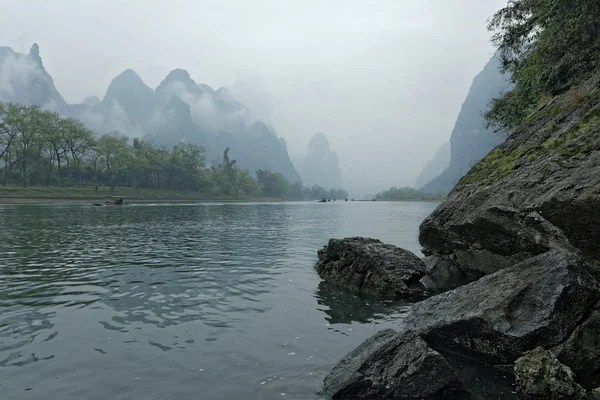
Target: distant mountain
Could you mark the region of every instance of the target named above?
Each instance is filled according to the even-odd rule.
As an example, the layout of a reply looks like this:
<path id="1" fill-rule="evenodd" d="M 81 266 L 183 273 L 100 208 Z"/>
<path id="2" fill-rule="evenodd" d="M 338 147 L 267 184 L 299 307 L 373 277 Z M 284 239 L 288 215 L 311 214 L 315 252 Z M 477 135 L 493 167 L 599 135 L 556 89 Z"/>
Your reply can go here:
<path id="1" fill-rule="evenodd" d="M 305 186 L 319 185 L 327 189 L 339 189 L 343 188 L 338 156 L 335 152 L 331 150 L 327 137 L 322 133 L 318 133 L 314 135 L 309 143 L 308 149 L 303 159 L 299 162 L 298 167 Z"/>
<path id="2" fill-rule="evenodd" d="M 451 154 L 451 147 L 450 142 L 446 142 L 440 147 L 436 153 L 435 157 L 426 164 L 423 168 L 416 181 L 415 187 L 419 189 L 441 174 L 445 170 L 448 168 L 450 162 Z"/>
<path id="3" fill-rule="evenodd" d="M 0 47 L 0 101 L 39 105 L 57 111 L 65 116 L 77 118 L 99 133 L 117 131 L 167 146 L 171 146 L 183 142 L 198 144 L 206 148 L 207 163 L 218 163 L 226 147 L 231 148 L 230 156 L 236 159 L 239 166 L 251 170 L 266 169 L 283 174 L 288 180 L 295 182 L 301 179 L 289 157 L 285 143 L 273 128 L 253 118 L 249 110 L 232 96 L 226 88 L 214 90 L 207 85 L 195 82 L 187 71 L 180 69 L 172 70 L 155 90 L 146 85 L 138 74 L 128 68 L 111 81 L 103 98 L 89 97 L 80 104 L 67 104 L 55 87 L 52 78 L 44 68 L 36 43 L 28 55 L 18 54 L 8 47 Z"/>
<path id="4" fill-rule="evenodd" d="M 39 53 L 39 47 L 36 42 L 31 48 L 29 54 L 21 54 L 14 51 L 9 47 L 0 47 L 0 101 L 5 102 L 11 102 L 32 105 L 37 105 L 46 108 L 64 112 L 68 110 L 67 103 L 57 90 L 51 77 L 45 69 Z"/>
<path id="5" fill-rule="evenodd" d="M 490 101 L 509 88 L 508 76 L 502 74 L 499 69 L 499 56 L 494 56 L 474 79 L 466 99 L 463 104 L 450 138 L 451 154 L 449 166 L 438 176 L 423 186 L 422 189 L 429 192 L 450 191 L 460 178 L 465 175 L 474 163 L 478 161 L 496 146 L 505 139 L 491 129 L 486 129 L 483 115 Z M 442 163 L 437 160 L 433 163 Z"/>

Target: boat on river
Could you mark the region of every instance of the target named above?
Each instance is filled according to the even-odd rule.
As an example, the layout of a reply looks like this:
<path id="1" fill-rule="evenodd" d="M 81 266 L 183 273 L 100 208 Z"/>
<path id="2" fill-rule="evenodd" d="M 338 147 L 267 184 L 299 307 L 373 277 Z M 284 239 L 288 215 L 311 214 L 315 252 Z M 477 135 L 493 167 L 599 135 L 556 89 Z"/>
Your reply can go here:
<path id="1" fill-rule="evenodd" d="M 124 197 L 120 196 L 106 196 L 111 200 L 106 200 L 105 203 L 91 203 L 95 206 L 118 206 L 129 205 L 129 203 L 125 202 Z"/>

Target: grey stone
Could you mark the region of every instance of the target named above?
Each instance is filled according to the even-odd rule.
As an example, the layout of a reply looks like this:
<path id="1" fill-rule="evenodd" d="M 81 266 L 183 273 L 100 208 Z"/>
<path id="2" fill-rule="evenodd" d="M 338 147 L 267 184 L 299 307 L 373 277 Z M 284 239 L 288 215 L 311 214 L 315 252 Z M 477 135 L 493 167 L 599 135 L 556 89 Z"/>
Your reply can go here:
<path id="1" fill-rule="evenodd" d="M 422 260 L 410 252 L 375 239 L 354 237 L 342 239 L 330 239 L 327 247 L 318 251 L 319 261 L 315 267 L 320 276 L 325 280 L 358 292 L 374 295 L 390 297 L 418 295 L 422 294 L 426 288 L 418 281 L 426 274 L 426 267 Z"/>
<path id="2" fill-rule="evenodd" d="M 554 250 L 488 276 L 462 287 L 430 298 L 415 304 L 403 322 L 403 330 L 417 331 L 432 348 L 447 351 L 489 364 L 511 364 L 526 351 L 538 346 L 549 347 L 561 344 L 582 321 L 594 303 L 599 291 L 595 279 L 585 270 L 581 261 L 576 255 L 559 250 Z"/>
<path id="3" fill-rule="evenodd" d="M 518 399 L 523 400 L 586 400 L 587 394 L 583 388 L 576 382 L 576 377 L 570 368 L 560 363 L 553 353 L 540 347 L 526 353 L 516 361 L 514 369 L 515 373 L 516 389 Z"/>
<path id="4" fill-rule="evenodd" d="M 392 330 L 385 330 L 377 333 L 347 355 L 332 371 L 325 379 L 323 394 L 333 399 L 382 399 L 386 398 L 401 399 L 455 399 L 463 392 L 462 385 L 452 368 L 440 354 L 428 347 L 426 343 L 414 334 L 398 334 Z"/>

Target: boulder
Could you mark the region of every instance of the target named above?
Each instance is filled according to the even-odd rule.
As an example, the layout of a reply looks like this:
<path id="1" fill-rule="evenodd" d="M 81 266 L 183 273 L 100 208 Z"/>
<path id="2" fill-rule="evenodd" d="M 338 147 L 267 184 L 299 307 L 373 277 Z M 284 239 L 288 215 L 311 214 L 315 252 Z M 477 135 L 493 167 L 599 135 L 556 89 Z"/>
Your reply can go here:
<path id="1" fill-rule="evenodd" d="M 600 304 L 596 304 L 593 309 L 582 323 L 574 330 L 566 341 L 551 349 L 556 355 L 561 362 L 571 367 L 580 379 L 585 379 L 597 373 L 600 369 Z"/>
<path id="2" fill-rule="evenodd" d="M 597 93 L 600 88 L 600 73 L 579 88 L 555 98 L 530 115 L 524 123 L 508 135 L 506 141 L 491 151 L 460 180 L 442 204 L 421 224 L 419 238 L 425 256 L 436 255 L 454 261 L 466 272 L 473 275 L 485 275 L 556 248 L 568 249 L 574 247 L 586 256 L 600 261 L 600 214 L 597 210 L 600 206 L 600 126 L 597 122 L 600 112 L 600 96 L 594 96 L 586 103 L 572 101 L 574 93 Z"/>
<path id="3" fill-rule="evenodd" d="M 587 397 L 587 393 L 576 381 L 575 375 L 570 368 L 560 363 L 553 353 L 540 347 L 528 352 L 517 360 L 514 366 L 517 397 L 521 400 L 585 400 Z"/>
<path id="4" fill-rule="evenodd" d="M 441 291 L 453 289 L 461 286 L 473 280 L 455 263 L 450 260 L 436 256 L 430 256 L 423 260 L 426 266 L 426 276 L 421 279 L 421 281 L 429 291 Z"/>
<path id="5" fill-rule="evenodd" d="M 423 294 L 425 287 L 419 280 L 426 274 L 426 267 L 422 260 L 413 253 L 375 239 L 354 237 L 342 239 L 330 239 L 328 245 L 318 252 L 319 260 L 315 267 L 320 277 L 327 281 L 355 291 L 367 294 L 389 297 L 419 295 Z"/>
<path id="6" fill-rule="evenodd" d="M 455 399 L 463 392 L 462 385 L 452 368 L 440 354 L 429 348 L 425 342 L 416 335 L 408 333 L 398 334 L 392 330 L 385 330 L 377 333 L 347 355 L 332 371 L 325 379 L 323 394 L 333 399 L 381 399 L 385 398 L 396 399 Z"/>
<path id="7" fill-rule="evenodd" d="M 588 396 L 587 400 L 600 400 L 600 388 L 595 388 L 597 389 L 594 389 L 589 392 L 588 391 Z"/>
<path id="8" fill-rule="evenodd" d="M 599 291 L 597 282 L 585 269 L 578 256 L 561 250 L 554 250 L 547 253 L 502 270 L 462 287 L 427 299 L 414 305 L 403 322 L 403 330 L 417 332 L 433 348 L 450 352 L 485 363 L 494 365 L 511 364 L 525 352 L 538 346 L 549 347 L 558 345 L 567 340 L 576 327 L 583 322 L 597 298 Z M 564 358 L 569 353 L 565 349 Z"/>

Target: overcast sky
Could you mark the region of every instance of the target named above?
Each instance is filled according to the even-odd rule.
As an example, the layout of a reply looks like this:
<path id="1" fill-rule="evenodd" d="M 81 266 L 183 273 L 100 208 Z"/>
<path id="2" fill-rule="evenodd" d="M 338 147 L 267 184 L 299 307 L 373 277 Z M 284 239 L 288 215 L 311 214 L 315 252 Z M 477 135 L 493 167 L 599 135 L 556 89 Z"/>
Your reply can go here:
<path id="1" fill-rule="evenodd" d="M 217 88 L 229 86 L 258 117 L 269 120 L 288 143 L 288 148 L 293 158 L 303 154 L 312 135 L 317 132 L 324 132 L 340 158 L 345 187 L 376 191 L 394 185 L 411 185 L 422 167 L 449 137 L 457 115 L 473 78 L 493 55 L 485 20 L 505 4 L 506 0 L 293 0 L 0 0 L 0 45 L 7 45 L 20 52 L 28 52 L 32 42 L 38 42 L 47 71 L 54 77 L 56 86 L 68 102 L 79 102 L 91 94 L 102 98 L 111 79 L 128 67 L 134 70 L 154 89 L 171 69 L 186 68 L 195 80 Z"/>

